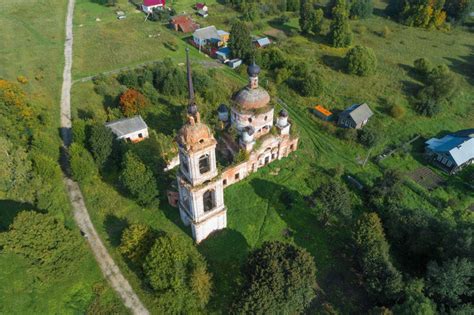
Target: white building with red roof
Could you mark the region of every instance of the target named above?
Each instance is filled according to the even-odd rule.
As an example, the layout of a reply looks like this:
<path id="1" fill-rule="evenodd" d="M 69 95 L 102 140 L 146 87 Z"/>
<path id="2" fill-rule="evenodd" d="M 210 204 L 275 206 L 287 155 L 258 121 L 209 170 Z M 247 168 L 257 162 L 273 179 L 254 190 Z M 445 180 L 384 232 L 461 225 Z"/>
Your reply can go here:
<path id="1" fill-rule="evenodd" d="M 152 13 L 154 9 L 158 8 L 159 9 L 165 8 L 166 0 L 143 0 L 142 9 L 145 13 Z"/>

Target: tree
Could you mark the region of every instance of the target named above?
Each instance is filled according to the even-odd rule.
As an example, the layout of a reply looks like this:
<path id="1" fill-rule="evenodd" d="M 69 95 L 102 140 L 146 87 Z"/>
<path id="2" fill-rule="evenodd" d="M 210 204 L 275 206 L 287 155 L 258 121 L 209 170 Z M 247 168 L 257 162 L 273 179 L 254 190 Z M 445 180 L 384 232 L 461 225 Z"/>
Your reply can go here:
<path id="1" fill-rule="evenodd" d="M 143 264 L 143 270 L 146 277 L 146 280 L 153 290 L 159 295 L 161 300 L 168 301 L 166 307 L 166 313 L 195 313 L 203 310 L 209 299 L 211 292 L 212 284 L 211 277 L 207 270 L 206 264 L 202 256 L 188 239 L 173 234 L 166 234 L 157 238 L 149 253 L 147 255 Z"/>
<path id="2" fill-rule="evenodd" d="M 308 34 L 311 29 L 312 29 L 314 20 L 313 18 L 314 12 L 313 5 L 311 0 L 301 0 L 300 5 L 300 14 L 299 23 L 302 34 Z"/>
<path id="3" fill-rule="evenodd" d="M 389 110 L 390 116 L 391 116 L 396 119 L 398 119 L 402 118 L 405 114 L 406 111 L 404 107 L 400 105 L 396 104 L 395 104 L 390 107 L 390 112 Z"/>
<path id="4" fill-rule="evenodd" d="M 91 134 L 89 140 L 89 146 L 92 154 L 99 168 L 101 169 L 104 167 L 112 152 L 114 139 L 115 138 L 111 130 L 102 124 L 96 124 L 91 127 Z"/>
<path id="5" fill-rule="evenodd" d="M 348 47 L 352 42 L 352 32 L 349 25 L 348 20 L 348 12 L 346 2 L 346 0 L 336 0 L 336 6 L 332 9 L 332 14 L 334 18 L 330 26 L 329 37 L 331 42 L 333 46 L 337 48 L 344 47 Z"/>
<path id="6" fill-rule="evenodd" d="M 396 315 L 410 315 L 414 314 L 423 315 L 436 315 L 436 306 L 430 299 L 426 297 L 423 293 L 424 284 L 422 280 L 415 280 L 407 285 L 405 296 L 405 300 L 403 303 L 395 305 L 392 312 Z"/>
<path id="7" fill-rule="evenodd" d="M 287 0 L 287 11 L 298 11 L 298 10 L 300 7 L 300 0 Z"/>
<path id="8" fill-rule="evenodd" d="M 130 261 L 137 266 L 141 266 L 142 263 L 149 252 L 157 237 L 158 237 L 158 233 L 149 226 L 144 224 L 133 224 L 126 228 L 123 232 L 119 249 L 120 253 Z"/>
<path id="9" fill-rule="evenodd" d="M 157 202 L 158 191 L 153 174 L 139 159 L 135 154 L 130 151 L 128 151 L 125 155 L 123 162 L 122 171 L 120 175 L 120 180 L 122 184 L 128 191 L 141 205 L 147 206 Z"/>
<path id="10" fill-rule="evenodd" d="M 130 117 L 135 115 L 145 108 L 148 104 L 148 100 L 141 93 L 136 90 L 132 89 L 127 89 L 120 97 L 119 105 L 122 112 L 125 116 Z"/>
<path id="11" fill-rule="evenodd" d="M 324 14 L 323 10 L 319 8 L 313 12 L 312 17 L 313 22 L 312 23 L 312 32 L 317 35 L 317 34 L 321 33 L 324 19 Z"/>
<path id="12" fill-rule="evenodd" d="M 345 58 L 348 73 L 357 75 L 362 76 L 367 76 L 375 73 L 377 65 L 377 60 L 373 50 L 367 47 L 357 45 L 350 49 Z"/>
<path id="13" fill-rule="evenodd" d="M 21 211 L 15 218 L 9 230 L 4 233 L 0 233 L 0 247 L 5 251 L 20 255 L 26 258 L 30 264 L 40 268 L 44 277 L 49 277 L 63 273 L 68 271 L 68 267 L 75 261 L 80 259 L 85 252 L 84 247 L 78 235 L 67 229 L 51 215 L 38 213 L 33 211 Z"/>
<path id="14" fill-rule="evenodd" d="M 315 296 L 316 282 L 316 269 L 313 258 L 305 249 L 299 248 L 291 244 L 275 241 L 273 242 L 265 242 L 261 247 L 250 254 L 244 267 L 244 271 L 245 283 L 241 294 L 235 304 L 236 313 L 269 314 L 274 314 L 278 313 L 287 314 L 301 313 L 311 302 Z"/>
<path id="15" fill-rule="evenodd" d="M 352 215 L 351 203 L 350 198 L 349 192 L 345 185 L 341 184 L 341 182 L 336 180 L 332 180 L 327 183 L 322 184 L 316 192 L 317 197 L 321 204 L 321 211 L 320 218 L 324 224 L 335 222 L 341 219 L 345 220 L 349 219 Z"/>
<path id="16" fill-rule="evenodd" d="M 474 1 L 470 0 L 446 0 L 445 7 L 447 14 L 455 24 L 462 24 L 469 18 L 469 14 L 473 11 L 474 7 Z"/>
<path id="17" fill-rule="evenodd" d="M 97 169 L 93 158 L 89 152 L 82 146 L 74 142 L 69 149 L 69 161 L 73 179 L 79 182 L 89 182 L 97 173 Z"/>
<path id="18" fill-rule="evenodd" d="M 401 273 L 391 264 L 389 253 L 389 246 L 386 240 L 382 225 L 379 216 L 375 213 L 364 213 L 357 222 L 353 234 L 353 238 L 357 253 L 356 255 L 364 280 L 364 287 L 371 297 L 382 303 L 390 302 L 398 296 L 401 290 L 402 284 Z"/>
<path id="19" fill-rule="evenodd" d="M 230 34 L 229 43 L 229 47 L 231 50 L 234 58 L 240 58 L 248 63 L 251 61 L 254 51 L 250 34 L 250 31 L 245 23 L 239 20 L 235 20 L 232 24 Z"/>
<path id="20" fill-rule="evenodd" d="M 374 146 L 378 144 L 380 142 L 381 138 L 380 131 L 376 130 L 373 127 L 367 126 L 366 127 L 358 131 L 358 138 L 360 143 L 369 148 Z"/>
<path id="21" fill-rule="evenodd" d="M 454 307 L 471 300 L 474 295 L 474 291 L 472 287 L 472 283 L 474 271 L 474 263 L 466 258 L 459 259 L 457 257 L 444 262 L 440 265 L 433 261 L 428 264 L 426 279 L 426 283 L 428 295 L 434 299 L 440 305 L 445 305 L 449 307 Z"/>
<path id="22" fill-rule="evenodd" d="M 240 11 L 242 12 L 242 16 L 243 20 L 248 21 L 254 21 L 259 18 L 259 13 L 256 2 L 243 2 L 240 7 Z"/>
<path id="23" fill-rule="evenodd" d="M 373 1 L 371 0 L 354 0 L 351 2 L 350 9 L 350 14 L 351 18 L 358 19 L 363 19 L 368 18 L 372 15 L 373 9 Z"/>
<path id="24" fill-rule="evenodd" d="M 304 75 L 300 80 L 300 90 L 299 88 L 300 93 L 304 96 L 318 96 L 322 93 L 323 89 L 323 81 L 319 73 L 315 72 L 306 71 Z"/>

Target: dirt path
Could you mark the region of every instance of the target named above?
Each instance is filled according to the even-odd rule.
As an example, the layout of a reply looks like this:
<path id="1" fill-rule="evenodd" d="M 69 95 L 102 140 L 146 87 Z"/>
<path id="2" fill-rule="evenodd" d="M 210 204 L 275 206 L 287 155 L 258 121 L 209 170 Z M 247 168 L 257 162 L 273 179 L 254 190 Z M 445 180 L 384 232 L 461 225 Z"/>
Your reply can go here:
<path id="1" fill-rule="evenodd" d="M 73 209 L 76 223 L 84 234 L 105 277 L 108 281 L 113 289 L 117 292 L 126 307 L 127 307 L 135 314 L 148 315 L 149 313 L 119 269 L 106 249 L 93 225 L 84 202 L 82 194 L 78 184 L 68 177 L 68 171 L 67 159 L 63 159 L 62 168 L 66 170 L 64 180 Z M 61 135 L 66 149 L 71 143 L 71 112 L 70 103 L 72 58 L 73 34 L 72 23 L 75 0 L 69 0 L 68 4 L 66 24 L 65 59 L 61 97 Z"/>

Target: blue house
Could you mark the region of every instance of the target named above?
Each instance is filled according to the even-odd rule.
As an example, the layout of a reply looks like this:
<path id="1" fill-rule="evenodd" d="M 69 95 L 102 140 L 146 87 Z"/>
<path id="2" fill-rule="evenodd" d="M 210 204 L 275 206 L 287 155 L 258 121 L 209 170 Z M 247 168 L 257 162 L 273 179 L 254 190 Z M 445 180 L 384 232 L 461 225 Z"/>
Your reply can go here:
<path id="1" fill-rule="evenodd" d="M 425 142 L 426 146 L 426 153 L 428 157 L 435 165 L 439 166 L 450 174 L 454 173 L 466 166 L 474 163 L 474 129 L 468 129 L 444 136 L 440 139 L 436 138 L 432 138 Z"/>

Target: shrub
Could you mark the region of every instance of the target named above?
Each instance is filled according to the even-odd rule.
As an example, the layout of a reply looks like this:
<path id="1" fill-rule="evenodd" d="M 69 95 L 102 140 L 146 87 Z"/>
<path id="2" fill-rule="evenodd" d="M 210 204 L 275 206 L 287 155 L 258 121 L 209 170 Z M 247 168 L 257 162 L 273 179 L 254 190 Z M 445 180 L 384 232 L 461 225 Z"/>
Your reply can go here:
<path id="1" fill-rule="evenodd" d="M 131 262 L 137 266 L 139 266 L 144 260 L 146 256 L 149 252 L 154 242 L 158 235 L 159 234 L 149 226 L 144 224 L 133 224 L 125 229 L 122 235 L 119 250 L 121 254 Z"/>
<path id="2" fill-rule="evenodd" d="M 345 58 L 348 72 L 354 74 L 361 76 L 367 76 L 375 73 L 377 65 L 377 60 L 375 55 L 372 49 L 358 45 L 350 49 Z"/>
<path id="3" fill-rule="evenodd" d="M 340 221 L 347 221 L 352 215 L 351 202 L 349 192 L 346 186 L 339 181 L 333 180 L 323 184 L 322 184 L 316 192 L 317 197 L 320 202 L 320 207 L 319 219 L 323 224 L 334 223 Z"/>
<path id="4" fill-rule="evenodd" d="M 367 147 L 372 147 L 376 145 L 380 142 L 381 139 L 380 134 L 377 130 L 374 130 L 374 128 L 366 127 L 365 128 L 359 131 L 358 134 L 358 139 L 360 143 Z"/>
<path id="5" fill-rule="evenodd" d="M 96 165 L 93 158 L 89 152 L 81 145 L 77 143 L 73 143 L 69 149 L 69 158 L 71 171 L 73 179 L 79 182 L 87 182 L 92 181 L 93 177 L 97 175 L 97 170 Z"/>
<path id="6" fill-rule="evenodd" d="M 28 79 L 24 76 L 21 75 L 17 77 L 17 81 L 22 84 L 24 84 L 28 83 Z"/>
<path id="7" fill-rule="evenodd" d="M 237 314 L 296 314 L 302 312 L 311 302 L 315 296 L 316 282 L 316 269 L 313 258 L 306 250 L 295 246 L 295 245 L 275 241 L 273 242 L 265 242 L 261 247 L 250 254 L 245 265 L 244 270 L 245 283 L 241 293 L 233 308 Z"/>
<path id="8" fill-rule="evenodd" d="M 147 106 L 149 102 L 141 93 L 133 89 L 129 89 L 123 93 L 120 97 L 120 103 L 119 101 L 120 108 L 123 114 L 128 117 L 133 116 L 137 114 Z"/>
<path id="9" fill-rule="evenodd" d="M 398 119 L 402 118 L 405 114 L 405 112 L 406 112 L 404 107 L 400 105 L 396 104 L 395 104 L 390 107 L 390 114 L 393 118 Z"/>
<path id="10" fill-rule="evenodd" d="M 357 139 L 357 132 L 355 129 L 349 128 L 339 128 L 336 133 L 337 136 L 343 140 L 354 141 Z"/>
<path id="11" fill-rule="evenodd" d="M 424 77 L 427 76 L 432 69 L 432 65 L 427 58 L 420 58 L 414 61 L 414 67 L 417 72 Z"/>

